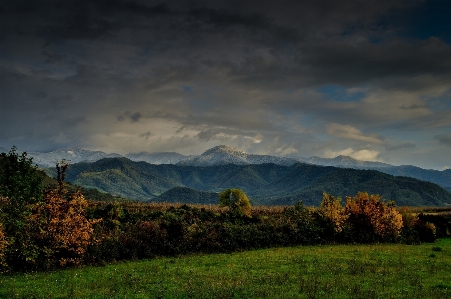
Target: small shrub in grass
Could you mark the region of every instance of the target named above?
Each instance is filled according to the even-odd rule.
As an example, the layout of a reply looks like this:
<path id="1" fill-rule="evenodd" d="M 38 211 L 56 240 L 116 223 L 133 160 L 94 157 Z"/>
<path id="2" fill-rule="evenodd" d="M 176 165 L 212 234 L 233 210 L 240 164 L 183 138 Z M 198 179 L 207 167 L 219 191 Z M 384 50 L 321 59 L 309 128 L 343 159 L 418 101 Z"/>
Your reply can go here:
<path id="1" fill-rule="evenodd" d="M 438 246 L 434 246 L 436 247 L 432 247 L 432 251 L 438 252 L 442 251 L 442 248 Z"/>

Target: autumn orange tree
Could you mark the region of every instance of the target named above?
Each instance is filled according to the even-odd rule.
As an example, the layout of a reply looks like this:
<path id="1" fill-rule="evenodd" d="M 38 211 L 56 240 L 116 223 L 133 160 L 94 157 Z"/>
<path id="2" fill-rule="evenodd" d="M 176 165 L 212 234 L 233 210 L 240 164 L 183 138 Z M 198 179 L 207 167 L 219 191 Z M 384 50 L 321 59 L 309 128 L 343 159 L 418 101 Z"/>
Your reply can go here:
<path id="1" fill-rule="evenodd" d="M 402 215 L 395 209 L 394 204 L 383 202 L 381 195 L 370 195 L 366 192 L 359 192 L 355 197 L 347 197 L 347 201 L 343 213 L 349 216 L 347 221 L 351 226 L 358 240 L 363 242 L 376 241 L 378 238 L 387 240 L 399 237 L 403 226 Z"/>
<path id="2" fill-rule="evenodd" d="M 44 197 L 44 203 L 40 205 L 36 205 L 31 216 L 31 222 L 40 229 L 35 229 L 36 236 L 43 249 L 43 262 L 46 267 L 51 267 L 56 265 L 63 266 L 80 264 L 88 246 L 92 240 L 93 225 L 101 220 L 88 220 L 86 217 L 86 210 L 88 203 L 84 197 L 79 191 L 68 195 L 65 187 L 64 178 L 68 164 L 63 162 L 56 165 L 58 177 L 58 189 L 46 191 Z"/>

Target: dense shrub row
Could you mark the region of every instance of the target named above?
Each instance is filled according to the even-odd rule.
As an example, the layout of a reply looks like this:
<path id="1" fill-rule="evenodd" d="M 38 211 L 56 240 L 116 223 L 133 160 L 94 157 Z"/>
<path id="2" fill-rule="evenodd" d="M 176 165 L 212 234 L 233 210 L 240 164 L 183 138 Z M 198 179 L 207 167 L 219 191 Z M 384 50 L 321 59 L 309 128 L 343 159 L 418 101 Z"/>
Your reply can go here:
<path id="1" fill-rule="evenodd" d="M 50 192 L 51 196 L 45 195 L 46 201 L 33 210 L 25 224 L 27 226 L 25 244 L 18 246 L 16 239 L 22 237 L 20 232 L 5 232 L 0 228 L 0 263 L 4 270 L 50 269 L 57 267 L 84 264 L 102 264 L 107 262 L 148 258 L 165 255 L 178 255 L 190 253 L 215 253 L 283 246 L 342 243 L 395 242 L 418 243 L 425 241 L 435 241 L 436 231 L 434 224 L 422 220 L 415 214 L 403 210 L 401 215 L 383 202 L 371 203 L 369 198 L 378 198 L 361 192 L 343 207 L 336 205 L 333 209 L 325 203 L 333 197 L 325 193 L 322 206 L 314 209 L 305 207 L 301 202 L 292 207 L 288 207 L 275 211 L 257 211 L 248 216 L 229 209 L 212 209 L 185 205 L 163 209 L 145 209 L 146 204 L 140 204 L 144 209 L 129 209 L 127 203 L 92 204 L 88 207 L 86 202 L 80 194 L 73 194 L 66 198 L 61 198 L 56 192 Z M 357 210 L 347 215 L 350 205 L 356 205 L 355 200 L 363 200 L 377 206 L 385 207 L 396 221 L 385 227 L 385 232 L 381 227 L 381 221 L 372 219 L 370 215 L 360 214 L 370 209 Z"/>
<path id="2" fill-rule="evenodd" d="M 434 224 L 421 220 L 414 214 L 404 209 L 400 214 L 393 206 L 381 201 L 380 197 L 366 193 L 359 193 L 353 198 L 349 198 L 345 207 L 335 206 L 336 217 L 331 217 L 333 208 L 324 203 L 333 197 L 325 193 L 322 206 L 314 209 L 305 207 L 300 201 L 294 207 L 287 207 L 276 212 L 251 213 L 251 217 L 226 209 L 209 210 L 209 208 L 183 205 L 160 210 L 145 210 L 130 212 L 126 209 L 127 204 L 113 203 L 100 207 L 90 208 L 89 216 L 94 219 L 102 218 L 104 220 L 96 225 L 94 236 L 99 241 L 91 244 L 87 250 L 86 263 L 101 263 L 113 261 L 148 258 L 163 255 L 176 255 L 199 252 L 214 253 L 282 246 L 347 243 L 401 242 L 416 244 L 424 241 L 432 242 L 437 238 Z M 379 213 L 376 219 L 374 213 Z M 407 225 L 403 225 L 405 219 Z M 447 224 L 451 226 L 449 219 Z"/>

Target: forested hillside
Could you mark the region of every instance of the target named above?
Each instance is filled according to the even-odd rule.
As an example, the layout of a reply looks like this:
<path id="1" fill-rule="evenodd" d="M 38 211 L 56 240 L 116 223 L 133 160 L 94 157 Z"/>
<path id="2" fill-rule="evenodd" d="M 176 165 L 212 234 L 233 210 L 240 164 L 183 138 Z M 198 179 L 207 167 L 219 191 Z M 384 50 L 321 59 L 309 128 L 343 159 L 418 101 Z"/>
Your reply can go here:
<path id="1" fill-rule="evenodd" d="M 324 191 L 344 197 L 363 191 L 381 195 L 388 200 L 393 200 L 399 205 L 446 205 L 451 204 L 451 194 L 442 188 L 435 184 L 405 177 L 398 177 L 372 170 L 361 170 L 319 166 L 300 163 L 289 166 L 270 164 L 246 165 L 237 165 L 231 164 L 205 167 L 170 165 L 155 165 L 142 162 L 134 162 L 125 158 L 110 158 L 91 163 L 78 163 L 69 166 L 67 173 L 67 180 L 75 184 L 129 198 L 145 201 L 154 200 L 168 190 L 178 187 L 185 187 L 202 191 L 217 193 L 226 188 L 239 188 L 245 190 L 254 204 L 267 205 L 281 205 L 292 204 L 300 200 L 309 205 L 317 205 Z M 180 195 L 176 195 L 181 189 L 172 191 L 173 199 L 165 195 L 165 201 L 176 202 Z M 185 198 L 185 202 L 197 203 L 195 199 Z"/>

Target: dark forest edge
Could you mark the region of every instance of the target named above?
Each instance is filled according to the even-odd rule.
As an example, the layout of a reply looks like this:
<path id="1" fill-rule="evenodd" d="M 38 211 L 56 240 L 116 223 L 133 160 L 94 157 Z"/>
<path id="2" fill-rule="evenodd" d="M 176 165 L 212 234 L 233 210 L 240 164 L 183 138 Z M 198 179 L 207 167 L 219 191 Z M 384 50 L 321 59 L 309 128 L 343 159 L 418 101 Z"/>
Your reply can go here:
<path id="1" fill-rule="evenodd" d="M 56 185 L 44 188 L 44 181 L 24 152 L 19 156 L 14 148 L 7 154 L 1 155 L 0 187 L 0 271 L 7 273 L 17 271 L 46 270 L 83 265 L 101 265 L 111 262 L 198 253 L 217 253 L 285 246 L 328 244 L 395 242 L 410 244 L 418 244 L 422 242 L 432 242 L 441 237 L 450 237 L 451 227 L 451 215 L 443 210 L 414 211 L 407 208 L 396 208 L 392 202 L 387 202 L 377 195 L 360 192 L 353 197 L 346 197 L 346 202 L 342 207 L 341 200 L 324 192 L 320 207 L 307 207 L 300 201 L 293 206 L 281 207 L 251 207 L 246 195 L 239 189 L 225 190 L 221 195 L 221 206 L 213 205 L 206 206 L 120 202 L 88 201 L 78 189 L 70 191 L 64 181 L 67 166 L 64 162 L 56 164 L 57 174 Z"/>

